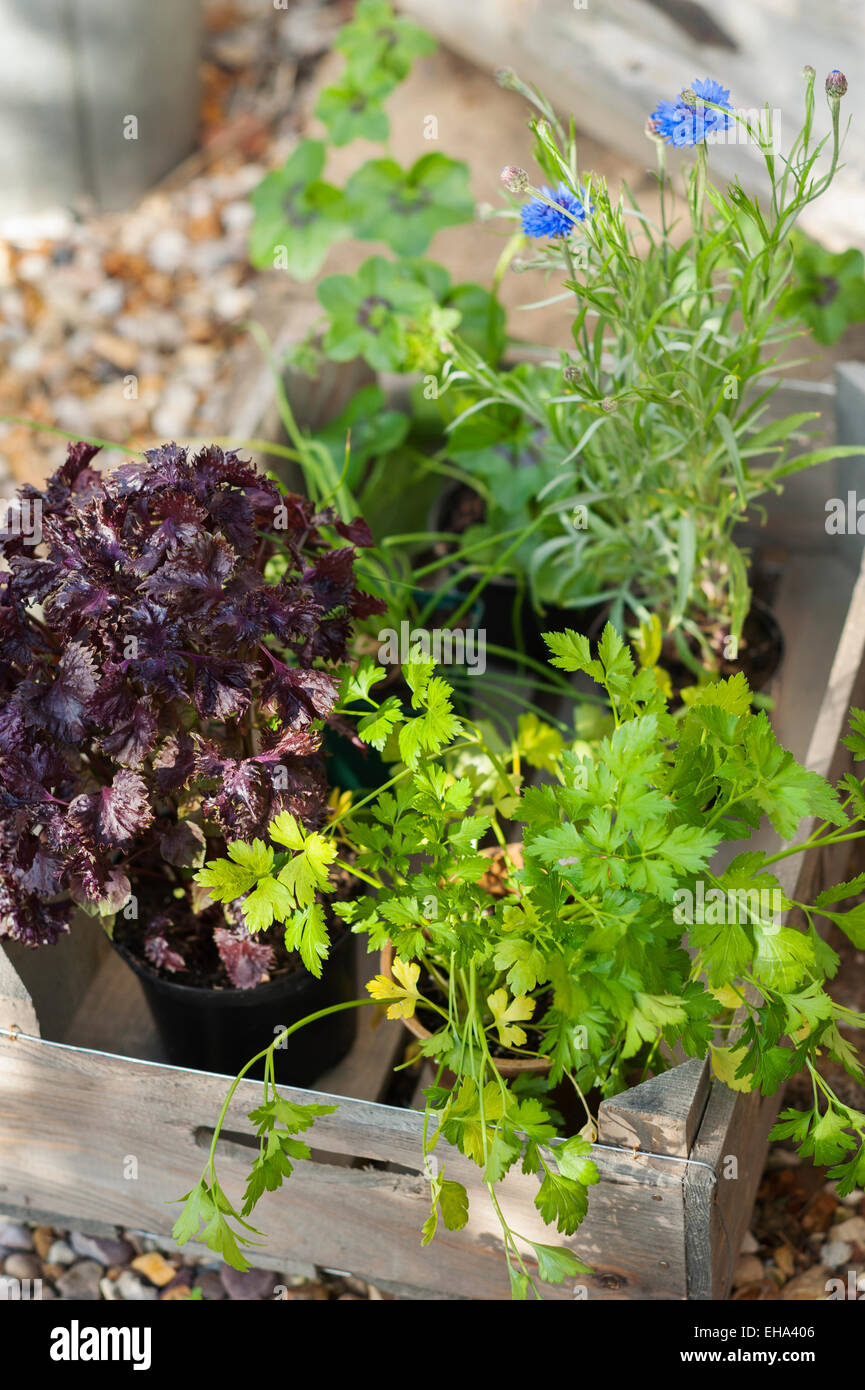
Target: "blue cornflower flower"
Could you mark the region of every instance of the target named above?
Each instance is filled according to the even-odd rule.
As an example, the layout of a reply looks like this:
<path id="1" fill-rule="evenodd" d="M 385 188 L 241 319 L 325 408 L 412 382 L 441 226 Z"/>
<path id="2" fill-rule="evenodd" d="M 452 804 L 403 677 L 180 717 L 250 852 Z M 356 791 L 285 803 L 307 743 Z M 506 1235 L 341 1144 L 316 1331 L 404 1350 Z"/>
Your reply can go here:
<path id="1" fill-rule="evenodd" d="M 732 111 L 729 101 L 730 91 L 711 79 L 694 81 L 691 89 L 683 91 L 674 101 L 660 101 L 650 117 L 654 132 L 667 143 L 679 148 L 696 145 L 703 142 L 709 134 L 729 128 L 731 118 L 726 112 L 704 107 L 703 103 L 709 100 Z"/>
<path id="2" fill-rule="evenodd" d="M 535 197 L 521 209 L 522 228 L 526 235 L 535 238 L 568 236 L 575 228 L 575 220 L 584 221 L 587 214 L 594 213 L 594 205 L 587 201 L 581 188 L 579 199 L 564 183 L 560 183 L 554 191 L 543 185 L 542 192 L 570 213 L 570 217 L 545 203 L 539 198 Z"/>

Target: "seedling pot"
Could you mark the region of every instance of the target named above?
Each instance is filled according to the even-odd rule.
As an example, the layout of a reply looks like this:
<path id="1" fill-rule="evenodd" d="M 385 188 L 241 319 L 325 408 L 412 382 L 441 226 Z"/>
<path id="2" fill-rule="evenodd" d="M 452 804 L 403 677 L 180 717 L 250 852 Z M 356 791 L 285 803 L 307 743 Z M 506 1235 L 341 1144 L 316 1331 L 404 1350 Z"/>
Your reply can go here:
<path id="1" fill-rule="evenodd" d="M 120 944 L 112 943 L 119 956 L 138 975 L 168 1061 L 184 1068 L 234 1075 L 271 1042 L 280 1031 L 315 1012 L 357 997 L 354 944 L 351 935 L 345 931 L 335 943 L 320 980 L 301 969 L 248 989 L 207 989 L 165 979 Z M 341 1059 L 353 1045 L 356 1031 L 356 1011 L 348 1010 L 310 1024 L 291 1036 L 274 1054 L 278 1081 L 306 1087 Z M 253 1077 L 263 1075 L 261 1062 L 248 1073 Z"/>

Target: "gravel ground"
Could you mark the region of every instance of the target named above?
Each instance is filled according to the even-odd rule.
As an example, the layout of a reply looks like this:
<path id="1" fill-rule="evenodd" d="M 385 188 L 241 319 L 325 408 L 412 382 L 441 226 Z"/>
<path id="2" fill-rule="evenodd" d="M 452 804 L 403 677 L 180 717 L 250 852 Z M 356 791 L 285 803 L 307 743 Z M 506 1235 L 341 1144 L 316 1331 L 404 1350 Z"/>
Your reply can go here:
<path id="1" fill-rule="evenodd" d="M 254 0 L 228 4 L 207 3 L 200 146 L 169 178 L 129 210 L 99 216 L 83 208 L 12 222 L 0 235 L 0 418 L 0 480 L 41 482 L 63 458 L 66 445 L 56 437 L 7 420 L 21 416 L 79 435 L 94 436 L 136 447 L 159 440 L 223 432 L 227 423 L 219 418 L 219 383 L 231 377 L 233 348 L 244 333 L 243 320 L 253 306 L 257 277 L 247 260 L 247 236 L 252 214 L 247 195 L 270 167 L 286 158 L 302 125 L 304 95 L 340 21 L 341 8 L 328 0 L 299 4 L 286 13 Z"/>
<path id="2" fill-rule="evenodd" d="M 758 1193 L 751 1230 L 736 1265 L 733 1298 L 741 1300 L 818 1300 L 829 1296 L 851 1300 L 865 1297 L 865 1197 L 858 1190 L 839 1200 L 834 1183 L 827 1180 L 826 1171 L 777 1144 L 771 1146 L 764 1176 Z M 865 952 L 856 949 L 835 926 L 824 935 L 841 960 L 837 975 L 826 988 L 841 1005 L 865 1013 Z M 843 1102 L 865 1110 L 865 1090 L 840 1067 L 824 1057 L 822 1064 L 826 1077 Z M 786 1087 L 785 1104 L 793 1106 L 811 1104 L 810 1082 L 798 1077 Z M 862 852 L 855 846 L 843 877 L 850 879 L 863 869 Z M 850 1042 L 861 1044 L 861 1037 L 850 1031 Z M 841 1280 L 843 1291 L 827 1281 Z"/>
<path id="3" fill-rule="evenodd" d="M 174 1301 L 190 1299 L 242 1301 L 383 1301 L 392 1297 L 351 1276 L 322 1275 L 314 1281 L 257 1267 L 241 1274 L 216 1260 L 192 1262 L 166 1247 L 166 1242 L 135 1232 L 124 1232 L 113 1239 L 6 1220 L 0 1214 L 0 1282 L 0 1298 L 87 1301 Z"/>

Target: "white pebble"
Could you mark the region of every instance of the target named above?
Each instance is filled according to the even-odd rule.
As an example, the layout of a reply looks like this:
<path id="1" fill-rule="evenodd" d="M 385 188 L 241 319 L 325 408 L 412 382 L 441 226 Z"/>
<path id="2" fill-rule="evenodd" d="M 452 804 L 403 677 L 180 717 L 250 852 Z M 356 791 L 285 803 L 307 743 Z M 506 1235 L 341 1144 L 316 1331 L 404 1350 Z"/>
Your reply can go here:
<path id="1" fill-rule="evenodd" d="M 173 228 L 165 228 L 158 232 L 149 245 L 147 253 L 150 262 L 156 270 L 169 274 L 174 273 L 187 259 L 190 245 L 183 233 Z"/>

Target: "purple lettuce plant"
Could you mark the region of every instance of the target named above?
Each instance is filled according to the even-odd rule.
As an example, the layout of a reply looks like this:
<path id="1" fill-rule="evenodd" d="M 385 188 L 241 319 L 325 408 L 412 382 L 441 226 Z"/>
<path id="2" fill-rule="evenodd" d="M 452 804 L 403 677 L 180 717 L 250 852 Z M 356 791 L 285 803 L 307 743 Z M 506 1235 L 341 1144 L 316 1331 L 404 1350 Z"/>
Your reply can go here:
<path id="1" fill-rule="evenodd" d="M 144 889 L 159 906 L 145 925 L 145 953 L 156 968 L 175 973 L 188 965 L 176 923 L 203 910 L 192 875 L 205 856 L 234 840 L 252 841 L 284 809 L 314 828 L 326 819 L 327 788 L 320 749 L 322 723 L 331 717 L 338 689 L 333 668 L 345 658 L 353 620 L 382 610 L 383 604 L 355 586 L 355 547 L 373 543 L 363 520 L 345 524 L 329 509 L 316 514 L 307 499 L 283 492 L 247 462 L 212 445 L 193 457 L 174 443 L 148 452 L 144 460 L 103 473 L 92 467 L 97 448 L 77 443 L 43 490 L 23 487 L 18 494 L 41 514 L 41 544 L 14 533 L 0 538 L 7 571 L 0 575 L 0 936 L 34 945 L 51 943 L 68 930 L 77 905 L 109 918 Z M 249 988 L 273 962 L 271 947 L 251 941 L 237 913 L 206 903 L 211 940 L 233 984 Z"/>

